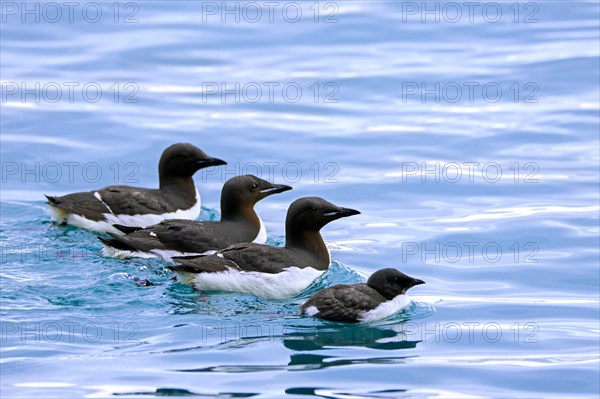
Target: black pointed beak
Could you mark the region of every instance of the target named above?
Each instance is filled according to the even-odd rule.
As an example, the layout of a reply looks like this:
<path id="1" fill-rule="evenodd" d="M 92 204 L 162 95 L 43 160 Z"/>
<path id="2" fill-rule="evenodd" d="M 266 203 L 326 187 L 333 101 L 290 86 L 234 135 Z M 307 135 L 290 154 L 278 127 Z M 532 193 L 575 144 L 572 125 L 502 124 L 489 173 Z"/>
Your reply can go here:
<path id="1" fill-rule="evenodd" d="M 339 210 L 337 210 L 330 212 L 325 213 L 324 216 L 330 219 L 331 220 L 335 220 L 341 218 L 360 214 L 360 212 L 356 210 L 348 208 L 344 208 L 340 207 Z"/>
<path id="2" fill-rule="evenodd" d="M 269 186 L 259 191 L 259 193 L 263 195 L 265 197 L 274 194 L 281 193 L 287 191 L 292 190 L 292 187 L 290 186 L 278 184 L 270 184 Z"/>
<path id="3" fill-rule="evenodd" d="M 228 163 L 218 158 L 206 158 L 208 159 L 204 159 L 196 161 L 196 163 L 200 169 L 209 167 L 214 166 L 225 165 Z"/>
<path id="4" fill-rule="evenodd" d="M 419 279 L 413 279 L 412 284 L 412 286 L 420 285 L 421 284 L 425 284 L 425 282 Z"/>

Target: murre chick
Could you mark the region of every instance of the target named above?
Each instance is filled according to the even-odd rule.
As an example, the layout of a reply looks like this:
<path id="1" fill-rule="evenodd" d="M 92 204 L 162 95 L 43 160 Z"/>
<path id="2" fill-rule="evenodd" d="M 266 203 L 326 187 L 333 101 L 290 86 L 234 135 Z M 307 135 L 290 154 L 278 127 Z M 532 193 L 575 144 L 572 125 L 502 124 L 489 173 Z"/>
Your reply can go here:
<path id="1" fill-rule="evenodd" d="M 159 189 L 150 189 L 127 186 L 110 186 L 95 191 L 74 193 L 59 197 L 47 196 L 52 219 L 60 224 L 69 224 L 98 232 L 120 232 L 111 225 L 116 224 L 143 227 L 157 223 L 165 219 L 196 219 L 200 213 L 200 196 L 195 187 L 192 177 L 198 169 L 227 164 L 223 160 L 211 157 L 198 148 L 190 144 L 175 144 L 164 150 L 159 162 Z"/>
<path id="2" fill-rule="evenodd" d="M 105 245 L 103 252 L 105 256 L 127 257 L 131 256 L 148 257 L 159 256 L 168 261 L 172 256 L 196 255 L 225 248 L 233 244 L 253 241 L 262 243 L 266 242 L 267 234 L 263 222 L 254 210 L 254 205 L 261 200 L 271 195 L 291 190 L 290 186 L 271 183 L 252 175 L 245 175 L 231 178 L 224 184 L 221 194 L 221 220 L 217 222 L 205 221 L 175 220 L 165 220 L 158 224 L 144 228 L 130 227 L 118 225 L 113 226 L 127 235 L 123 236 L 109 233 L 111 238 L 98 237 Z"/>
<path id="3" fill-rule="evenodd" d="M 395 314 L 411 302 L 405 294 L 408 289 L 416 285 L 424 284 L 424 281 L 413 278 L 393 268 L 386 268 L 377 271 L 371 275 L 366 284 L 340 284 L 325 289 L 315 294 L 301 306 L 301 312 L 310 316 L 333 321 L 352 323 L 373 321 L 383 319 Z"/>
<path id="4" fill-rule="evenodd" d="M 339 207 L 319 197 L 304 197 L 293 202 L 288 209 L 285 225 L 286 239 L 284 247 L 275 247 L 251 243 L 237 244 L 208 256 L 182 257 L 172 258 L 178 264 L 168 267 L 176 272 L 179 281 L 192 285 L 198 290 L 211 291 L 223 291 L 248 293 L 267 298 L 278 299 L 294 296 L 304 290 L 330 266 L 329 252 L 319 230 L 336 219 L 361 214 L 357 210 Z"/>

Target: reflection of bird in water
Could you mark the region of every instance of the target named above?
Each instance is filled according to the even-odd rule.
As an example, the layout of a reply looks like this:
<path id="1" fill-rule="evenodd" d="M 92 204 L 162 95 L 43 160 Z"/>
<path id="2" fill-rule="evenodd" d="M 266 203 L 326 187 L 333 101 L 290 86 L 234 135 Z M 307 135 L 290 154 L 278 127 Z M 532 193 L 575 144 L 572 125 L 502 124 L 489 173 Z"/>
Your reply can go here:
<path id="1" fill-rule="evenodd" d="M 192 396 L 194 397 L 213 398 L 217 397 L 232 398 L 243 398 L 255 396 L 258 394 L 256 393 L 228 393 L 206 394 L 194 392 L 190 391 L 186 389 L 170 388 L 158 388 L 154 391 L 121 392 L 113 392 L 112 395 L 122 395 L 126 396 L 143 395 L 148 395 L 162 397 L 188 397 Z"/>
<path id="2" fill-rule="evenodd" d="M 368 395 L 357 396 L 353 393 L 337 392 L 331 390 L 320 388 L 300 387 L 302 388 L 292 388 L 286 389 L 285 393 L 291 395 L 309 395 L 312 397 L 335 398 L 339 398 L 346 397 L 350 398 L 357 397 L 382 398 L 397 397 L 393 394 L 401 394 L 408 391 L 405 389 L 397 389 L 381 391 L 376 392 L 367 394 Z M 385 396 L 380 396 L 383 394 Z"/>
<path id="3" fill-rule="evenodd" d="M 390 350 L 414 348 L 419 341 L 408 341 L 404 324 L 397 324 L 378 327 L 358 324 L 360 325 L 336 326 L 336 329 L 330 328 L 321 328 L 317 327 L 303 331 L 299 328 L 292 333 L 284 335 L 283 343 L 286 348 L 296 351 L 308 351 L 331 347 L 356 346 L 375 349 Z"/>

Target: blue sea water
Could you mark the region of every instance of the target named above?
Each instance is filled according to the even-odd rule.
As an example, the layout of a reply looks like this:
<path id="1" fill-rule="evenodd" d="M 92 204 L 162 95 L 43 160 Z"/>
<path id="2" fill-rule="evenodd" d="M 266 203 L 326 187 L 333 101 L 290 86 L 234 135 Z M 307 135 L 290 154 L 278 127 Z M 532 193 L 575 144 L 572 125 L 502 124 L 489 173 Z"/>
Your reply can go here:
<path id="1" fill-rule="evenodd" d="M 599 3 L 594 1 L 472 2 L 315 1 L 245 2 L 176 1 L 16 2 L 1 0 L 1 153 L 2 157 L 1 222 L 1 397 L 159 397 L 164 396 L 306 398 L 597 397 L 600 389 L 599 206 Z M 173 281 L 164 261 L 104 259 L 95 233 L 52 224 L 43 196 L 93 189 L 111 184 L 157 185 L 157 161 L 163 148 L 175 142 L 192 142 L 230 165 L 195 175 L 203 200 L 202 219 L 218 219 L 220 186 L 229 176 L 250 172 L 295 188 L 256 205 L 274 246 L 283 243 L 283 222 L 288 204 L 299 196 L 317 195 L 363 214 L 340 220 L 322 229 L 334 260 L 329 271 L 301 296 L 277 302 L 239 294 L 197 292 Z M 367 325 L 347 325 L 299 317 L 298 305 L 318 289 L 338 283 L 358 282 L 381 267 L 395 267 L 427 282 L 411 290 L 412 305 L 394 318 Z"/>

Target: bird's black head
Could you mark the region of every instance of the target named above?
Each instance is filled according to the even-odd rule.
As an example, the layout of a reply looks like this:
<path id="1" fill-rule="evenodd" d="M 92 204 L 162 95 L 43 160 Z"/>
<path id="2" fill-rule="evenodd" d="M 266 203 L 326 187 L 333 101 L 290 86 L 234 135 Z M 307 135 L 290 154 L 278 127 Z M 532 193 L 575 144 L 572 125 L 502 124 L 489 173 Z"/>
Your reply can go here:
<path id="1" fill-rule="evenodd" d="M 426 282 L 413 278 L 393 268 L 386 268 L 377 271 L 371 275 L 367 282 L 367 285 L 374 289 L 387 299 L 390 300 L 399 295 L 405 294 L 407 290 L 416 285 L 423 284 Z"/>
<path id="2" fill-rule="evenodd" d="M 327 224 L 337 219 L 354 215 L 361 214 L 356 210 L 347 208 L 343 208 L 333 204 L 319 197 L 303 197 L 293 202 L 289 207 L 286 220 L 286 231 L 292 228 L 295 230 L 307 230 L 318 231 Z"/>
<path id="3" fill-rule="evenodd" d="M 224 184 L 221 195 L 221 207 L 222 213 L 225 219 L 233 216 L 242 209 L 251 208 L 259 201 L 273 194 L 281 193 L 293 189 L 288 185 L 274 184 L 259 178 L 253 175 L 243 175 L 234 177 L 230 179 Z"/>
<path id="4" fill-rule="evenodd" d="M 171 146 L 164 150 L 159 162 L 159 175 L 162 177 L 192 177 L 196 171 L 200 169 L 212 166 L 224 165 L 227 163 L 220 159 L 211 157 L 195 146 L 190 144 L 179 143 Z"/>

